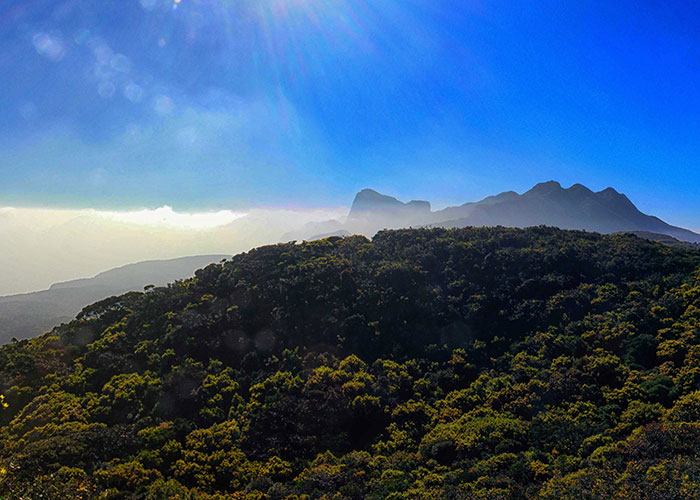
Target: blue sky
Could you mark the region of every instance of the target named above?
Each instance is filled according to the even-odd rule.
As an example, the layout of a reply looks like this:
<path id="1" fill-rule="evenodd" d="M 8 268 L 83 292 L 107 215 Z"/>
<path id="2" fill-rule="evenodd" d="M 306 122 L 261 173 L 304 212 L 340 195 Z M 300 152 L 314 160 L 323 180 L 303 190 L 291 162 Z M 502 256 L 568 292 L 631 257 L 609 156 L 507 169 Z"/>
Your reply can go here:
<path id="1" fill-rule="evenodd" d="M 566 185 L 581 182 L 596 190 L 610 185 L 628 194 L 641 208 L 682 226 L 700 228 L 700 10 L 696 2 L 609 2 L 424 0 L 36 0 L 12 1 L 0 5 L 0 205 L 113 209 L 170 206 L 180 210 L 245 209 L 252 206 L 336 206 L 349 204 L 356 191 L 367 186 L 405 199 L 424 198 L 439 206 L 474 200 L 504 190 L 522 191 L 539 181 L 555 179 Z"/>

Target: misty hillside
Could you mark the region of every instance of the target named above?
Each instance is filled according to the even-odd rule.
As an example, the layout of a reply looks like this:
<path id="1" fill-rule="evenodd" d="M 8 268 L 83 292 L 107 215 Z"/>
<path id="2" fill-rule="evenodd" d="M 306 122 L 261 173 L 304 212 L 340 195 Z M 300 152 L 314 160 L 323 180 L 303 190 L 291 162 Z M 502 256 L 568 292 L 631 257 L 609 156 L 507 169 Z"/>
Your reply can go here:
<path id="1" fill-rule="evenodd" d="M 661 234 L 686 242 L 700 243 L 700 235 L 689 230 L 673 226 L 656 217 L 642 213 L 626 196 L 611 188 L 595 192 L 580 184 L 565 188 L 555 181 L 538 184 L 523 194 L 509 191 L 477 201 L 432 212 L 430 202 L 415 200 L 405 203 L 370 189 L 364 189 L 357 194 L 345 223 L 330 221 L 309 226 L 283 236 L 283 241 L 308 239 L 317 234 L 338 234 L 342 231 L 370 235 L 384 228 L 399 228 L 428 226 L 450 228 L 492 226 L 516 227 L 520 228 L 544 225 L 567 229 L 583 230 L 607 234 L 619 232 L 643 232 Z M 320 226 L 328 230 L 319 231 Z"/>
<path id="2" fill-rule="evenodd" d="M 131 291 L 141 291 L 147 285 L 162 286 L 177 279 L 185 278 L 192 275 L 195 270 L 227 257 L 223 255 L 204 255 L 165 260 L 146 261 L 124 266 L 101 273 L 92 278 L 80 279 L 54 284 L 47 290 L 37 292 L 0 297 L 0 345 L 9 342 L 12 338 L 25 339 L 39 335 L 64 322 L 70 321 L 86 305 L 101 299 Z"/>
<path id="3" fill-rule="evenodd" d="M 627 234 L 605 235 L 538 227 L 529 229 L 485 228 L 382 231 L 371 240 L 358 236 L 262 247 L 197 271 L 192 279 L 104 300 L 84 308 L 77 319 L 38 338 L 0 347 L 0 390 L 8 406 L 0 411 L 0 498 L 67 498 L 241 500 L 686 500 L 700 497 L 700 252 L 669 247 Z"/>

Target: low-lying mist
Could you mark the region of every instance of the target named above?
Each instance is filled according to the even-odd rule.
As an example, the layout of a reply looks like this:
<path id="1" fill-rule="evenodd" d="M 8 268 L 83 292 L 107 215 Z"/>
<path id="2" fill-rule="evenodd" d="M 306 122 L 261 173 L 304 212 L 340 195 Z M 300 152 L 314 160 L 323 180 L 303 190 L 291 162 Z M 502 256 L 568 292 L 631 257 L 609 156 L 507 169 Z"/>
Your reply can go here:
<path id="1" fill-rule="evenodd" d="M 312 221 L 342 219 L 347 213 L 347 208 L 292 209 L 282 208 L 256 208 L 241 212 L 226 211 L 194 213 L 175 212 L 171 207 L 131 211 L 104 211 L 92 209 L 73 210 L 34 208 L 0 208 L 0 267 L 2 274 L 0 281 L 0 296 L 44 289 L 57 282 L 94 275 L 110 268 L 144 260 L 173 258 L 188 255 L 211 254 L 235 254 L 260 245 L 279 242 L 284 234 L 297 229 Z"/>

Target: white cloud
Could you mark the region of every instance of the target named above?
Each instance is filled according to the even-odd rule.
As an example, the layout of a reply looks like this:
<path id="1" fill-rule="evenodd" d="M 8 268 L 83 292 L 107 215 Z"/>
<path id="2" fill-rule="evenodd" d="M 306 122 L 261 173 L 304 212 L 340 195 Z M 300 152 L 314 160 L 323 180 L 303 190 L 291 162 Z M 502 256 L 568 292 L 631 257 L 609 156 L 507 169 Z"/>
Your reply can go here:
<path id="1" fill-rule="evenodd" d="M 120 212 L 116 211 L 95 212 L 96 217 L 128 225 L 173 229 L 198 230 L 207 230 L 226 225 L 241 217 L 245 216 L 245 213 L 239 213 L 228 210 L 224 210 L 216 212 L 194 213 L 175 212 L 170 206 L 165 206 L 152 210 L 146 209 L 135 211 Z"/>

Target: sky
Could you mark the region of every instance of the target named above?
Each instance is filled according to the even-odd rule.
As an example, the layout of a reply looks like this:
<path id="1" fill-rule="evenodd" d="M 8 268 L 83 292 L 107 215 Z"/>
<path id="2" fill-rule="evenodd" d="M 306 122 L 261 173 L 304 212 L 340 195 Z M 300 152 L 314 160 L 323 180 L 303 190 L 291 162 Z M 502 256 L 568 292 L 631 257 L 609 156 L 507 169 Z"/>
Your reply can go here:
<path id="1" fill-rule="evenodd" d="M 231 215 L 258 209 L 307 212 L 348 207 L 356 191 L 368 187 L 404 199 L 428 199 L 437 207 L 464 203 L 506 190 L 522 192 L 538 182 L 554 179 L 566 186 L 579 182 L 595 190 L 611 186 L 626 194 L 643 210 L 679 226 L 700 229 L 700 14 L 698 2 L 629 0 L 589 2 L 478 0 L 4 0 L 0 10 L 0 205 L 57 221 L 71 211 L 88 210 L 149 218 L 169 209 L 203 230 Z M 30 231 L 39 222 L 23 217 Z"/>

